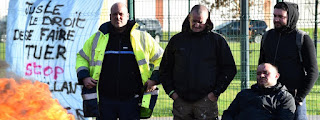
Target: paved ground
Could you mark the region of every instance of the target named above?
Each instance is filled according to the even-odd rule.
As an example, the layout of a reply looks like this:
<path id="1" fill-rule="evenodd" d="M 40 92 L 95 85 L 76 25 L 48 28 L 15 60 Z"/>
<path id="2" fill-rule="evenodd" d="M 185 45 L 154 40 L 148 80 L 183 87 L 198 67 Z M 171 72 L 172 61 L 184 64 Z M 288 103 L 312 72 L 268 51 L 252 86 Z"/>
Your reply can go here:
<path id="1" fill-rule="evenodd" d="M 171 117 L 153 117 L 149 119 L 145 119 L 148 120 L 173 120 L 173 118 Z M 310 120 L 320 120 L 320 115 L 309 115 L 308 118 Z M 96 119 L 91 119 L 94 120 Z"/>
<path id="2" fill-rule="evenodd" d="M 153 117 L 149 119 L 147 120 L 173 120 L 173 118 L 171 117 Z"/>
<path id="3" fill-rule="evenodd" d="M 173 120 L 173 118 L 171 117 L 154 117 L 149 119 L 147 120 Z M 308 118 L 310 120 L 320 120 L 320 115 L 309 115 Z"/>
<path id="4" fill-rule="evenodd" d="M 310 120 L 320 120 L 320 115 L 309 115 L 308 118 Z"/>

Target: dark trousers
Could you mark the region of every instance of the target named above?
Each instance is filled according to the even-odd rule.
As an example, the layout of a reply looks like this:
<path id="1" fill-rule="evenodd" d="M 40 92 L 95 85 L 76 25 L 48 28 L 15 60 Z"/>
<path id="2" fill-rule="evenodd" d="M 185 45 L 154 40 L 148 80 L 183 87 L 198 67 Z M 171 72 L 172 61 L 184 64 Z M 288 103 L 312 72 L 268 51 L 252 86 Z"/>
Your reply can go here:
<path id="1" fill-rule="evenodd" d="M 174 118 L 172 119 L 177 120 L 218 120 L 218 108 L 216 100 L 215 102 L 214 102 L 208 99 L 207 95 L 206 97 L 195 102 L 187 102 L 180 98 L 175 99 L 173 105 L 173 111 L 172 111 Z"/>
<path id="2" fill-rule="evenodd" d="M 122 101 L 109 99 L 103 96 L 99 96 L 99 109 L 100 115 L 99 120 L 117 120 L 118 117 L 121 120 L 139 120 L 140 118 L 140 112 L 138 102 L 138 98 L 134 98 L 127 100 Z"/>

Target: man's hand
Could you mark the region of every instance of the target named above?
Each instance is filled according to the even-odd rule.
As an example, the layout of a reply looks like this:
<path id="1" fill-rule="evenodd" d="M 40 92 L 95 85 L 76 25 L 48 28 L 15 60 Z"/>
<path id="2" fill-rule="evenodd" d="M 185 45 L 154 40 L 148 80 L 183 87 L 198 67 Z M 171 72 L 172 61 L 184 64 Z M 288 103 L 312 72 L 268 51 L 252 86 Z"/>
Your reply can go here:
<path id="1" fill-rule="evenodd" d="M 179 97 L 177 93 L 175 91 L 171 96 L 172 99 L 175 100 Z"/>
<path id="2" fill-rule="evenodd" d="M 146 85 L 147 85 L 146 93 L 147 92 L 151 92 L 155 90 L 156 88 L 156 81 L 151 80 L 147 80 L 145 84 Z"/>
<path id="3" fill-rule="evenodd" d="M 213 92 L 210 92 L 208 95 L 209 100 L 214 101 L 216 102 L 218 99 L 214 94 Z"/>
<path id="4" fill-rule="evenodd" d="M 294 97 L 296 105 L 302 106 L 303 102 L 300 98 L 299 100 L 299 97 L 295 96 L 297 97 Z M 296 93 L 296 90 L 295 91 Z"/>
<path id="5" fill-rule="evenodd" d="M 90 89 L 96 86 L 97 82 L 96 80 L 95 80 L 91 77 L 86 77 L 88 78 L 84 78 L 83 81 L 85 87 L 89 89 Z"/>

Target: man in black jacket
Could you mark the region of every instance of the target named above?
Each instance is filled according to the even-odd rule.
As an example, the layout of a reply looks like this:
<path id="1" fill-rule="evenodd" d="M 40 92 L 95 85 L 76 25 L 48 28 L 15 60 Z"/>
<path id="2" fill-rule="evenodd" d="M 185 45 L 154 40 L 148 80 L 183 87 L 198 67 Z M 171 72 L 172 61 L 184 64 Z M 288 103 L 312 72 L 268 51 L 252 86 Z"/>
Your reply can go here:
<path id="1" fill-rule="evenodd" d="M 295 101 L 293 97 L 287 90 L 285 86 L 281 85 L 281 83 L 276 83 L 280 75 L 276 67 L 268 63 L 263 63 L 258 66 L 257 71 L 257 84 L 252 85 L 251 89 L 245 89 L 238 93 L 236 97 L 230 105 L 228 109 L 223 112 L 222 120 L 293 120 L 294 116 L 295 108 Z"/>
<path id="2" fill-rule="evenodd" d="M 200 5 L 196 5 L 192 9 L 190 13 L 185 20 L 182 26 L 182 32 L 172 37 L 167 46 L 160 65 L 160 80 L 167 94 L 174 100 L 173 107 L 173 111 L 174 119 L 176 120 L 213 119 L 217 119 L 218 113 L 217 100 L 219 95 L 226 90 L 227 87 L 236 74 L 236 66 L 232 54 L 228 45 L 224 38 L 221 35 L 211 32 L 213 25 L 210 18 L 208 9 L 204 6 Z"/>
<path id="3" fill-rule="evenodd" d="M 294 96 L 297 106 L 295 120 L 303 120 L 307 119 L 306 112 L 306 107 L 305 98 L 312 88 L 314 84 L 318 78 L 318 69 L 316 57 L 316 52 L 312 39 L 307 35 L 303 35 L 303 41 L 301 49 L 301 56 L 302 60 L 301 62 L 298 47 L 296 42 L 296 38 L 298 29 L 296 27 L 299 15 L 298 9 L 298 5 L 293 3 L 285 2 L 278 2 L 274 7 L 274 23 L 275 29 L 268 31 L 268 34 L 265 39 L 261 45 L 259 63 L 272 63 L 279 67 L 279 72 L 281 75 L 279 82 L 286 86 L 291 94 Z"/>

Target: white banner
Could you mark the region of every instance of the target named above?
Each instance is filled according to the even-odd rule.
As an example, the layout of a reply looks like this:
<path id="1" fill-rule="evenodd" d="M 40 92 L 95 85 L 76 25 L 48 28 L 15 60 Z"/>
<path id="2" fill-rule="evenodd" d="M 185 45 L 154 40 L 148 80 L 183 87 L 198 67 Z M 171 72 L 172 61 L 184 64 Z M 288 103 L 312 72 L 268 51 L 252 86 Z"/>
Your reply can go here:
<path id="1" fill-rule="evenodd" d="M 27 79 L 37 80 L 48 84 L 54 98 L 58 99 L 61 105 L 74 115 L 78 119 L 83 119 L 81 88 L 78 84 L 75 67 L 76 61 L 76 54 L 82 47 L 85 41 L 94 33 L 98 30 L 98 22 L 103 1 L 104 0 L 20 0 L 10 0 L 8 14 L 6 52 L 6 60 L 10 66 L 9 71 L 14 73 Z"/>

